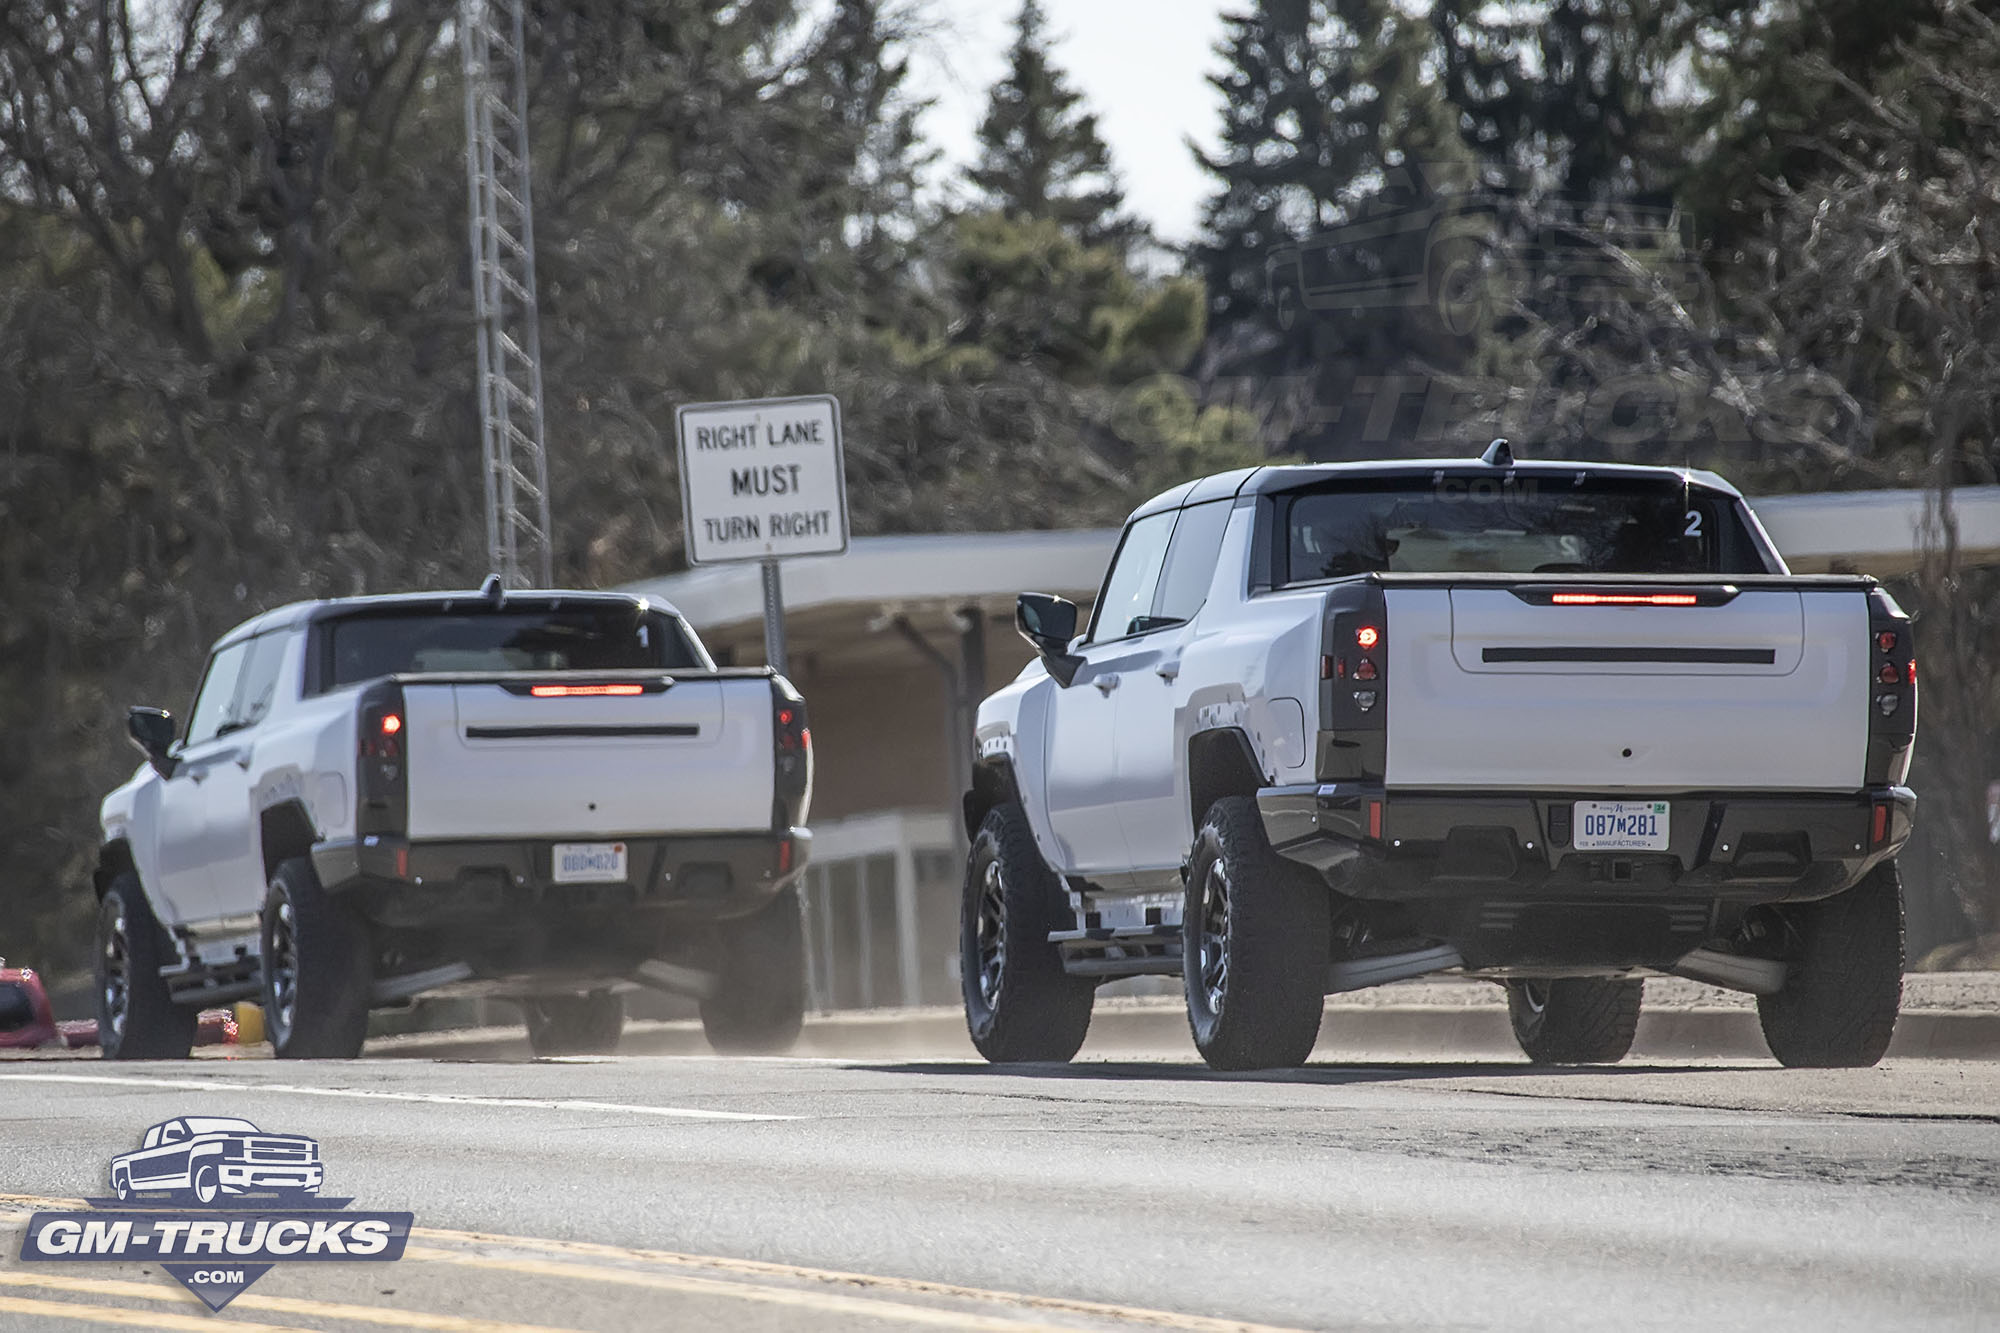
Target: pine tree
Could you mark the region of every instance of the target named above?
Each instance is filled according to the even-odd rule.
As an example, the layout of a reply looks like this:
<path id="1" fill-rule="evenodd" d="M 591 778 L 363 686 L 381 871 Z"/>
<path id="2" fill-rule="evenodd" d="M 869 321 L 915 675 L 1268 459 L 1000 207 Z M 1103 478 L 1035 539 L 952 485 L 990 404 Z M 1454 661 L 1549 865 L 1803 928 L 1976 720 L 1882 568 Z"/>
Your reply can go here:
<path id="1" fill-rule="evenodd" d="M 1224 120 L 1220 150 L 1199 160 L 1220 183 L 1205 212 L 1204 238 L 1195 255 L 1207 278 L 1215 316 L 1227 322 L 1268 314 L 1267 260 L 1274 248 L 1354 217 L 1407 170 L 1461 156 L 1447 109 L 1425 66 L 1434 44 L 1425 27 L 1391 0 L 1259 0 L 1252 11 L 1226 16 L 1225 38 L 1217 47 L 1227 69 L 1209 80 L 1223 96 Z"/>
<path id="2" fill-rule="evenodd" d="M 988 110 L 979 128 L 980 158 L 966 175 L 988 205 L 1014 220 L 1050 219 L 1086 245 L 1110 244 L 1125 247 L 1140 236 L 1140 226 L 1122 212 L 1124 201 L 1094 114 L 1084 109 L 1082 96 L 1052 59 L 1044 14 L 1037 0 L 1025 0 L 1016 21 L 1009 73 L 991 91 Z"/>

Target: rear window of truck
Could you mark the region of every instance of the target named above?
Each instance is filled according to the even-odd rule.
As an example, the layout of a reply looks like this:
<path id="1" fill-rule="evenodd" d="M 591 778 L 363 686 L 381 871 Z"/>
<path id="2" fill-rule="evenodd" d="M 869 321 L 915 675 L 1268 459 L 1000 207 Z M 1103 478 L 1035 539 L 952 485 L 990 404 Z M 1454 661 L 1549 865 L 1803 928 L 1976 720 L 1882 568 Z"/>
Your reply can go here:
<path id="1" fill-rule="evenodd" d="M 1280 495 L 1277 561 L 1281 584 L 1305 583 L 1379 572 L 1545 574 L 1745 574 L 1770 572 L 1731 495 L 1684 485 L 1676 478 L 1637 479 L 1580 474 L 1490 476 L 1437 473 L 1420 478 L 1345 482 Z"/>
<path id="2" fill-rule="evenodd" d="M 537 611 L 415 612 L 393 611 L 345 616 L 320 625 L 324 688 L 331 689 L 396 674 L 520 671 L 702 669 L 706 666 L 688 633 L 675 617 L 611 607 L 590 607 Z"/>

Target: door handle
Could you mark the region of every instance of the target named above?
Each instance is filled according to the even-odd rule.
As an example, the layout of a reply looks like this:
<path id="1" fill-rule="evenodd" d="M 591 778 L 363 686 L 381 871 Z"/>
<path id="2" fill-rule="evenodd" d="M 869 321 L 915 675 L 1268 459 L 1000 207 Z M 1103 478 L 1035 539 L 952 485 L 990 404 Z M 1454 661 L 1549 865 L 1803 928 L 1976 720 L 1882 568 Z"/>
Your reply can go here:
<path id="1" fill-rule="evenodd" d="M 1157 675 L 1164 680 L 1170 682 L 1174 681 L 1180 673 L 1180 665 L 1178 661 L 1170 661 L 1158 664 L 1155 669 Z"/>
<path id="2" fill-rule="evenodd" d="M 1119 686 L 1120 678 L 1115 672 L 1096 676 L 1092 682 L 1102 694 L 1107 695 Z"/>

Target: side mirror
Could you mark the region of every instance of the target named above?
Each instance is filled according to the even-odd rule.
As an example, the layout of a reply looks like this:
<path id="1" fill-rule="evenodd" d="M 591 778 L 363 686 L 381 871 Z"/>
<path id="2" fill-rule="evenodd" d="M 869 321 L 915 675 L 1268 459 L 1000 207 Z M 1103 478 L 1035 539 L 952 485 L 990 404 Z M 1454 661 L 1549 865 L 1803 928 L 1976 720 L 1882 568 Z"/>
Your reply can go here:
<path id="1" fill-rule="evenodd" d="M 164 778 L 172 776 L 178 762 L 169 752 L 176 738 L 176 725 L 170 712 L 156 708 L 135 706 L 128 709 L 128 730 L 130 737 L 156 771 Z"/>
<path id="2" fill-rule="evenodd" d="M 1083 662 L 1081 657 L 1069 653 L 1068 649 L 1077 632 L 1078 609 L 1074 603 L 1060 597 L 1037 593 L 1023 593 L 1017 599 L 1016 630 L 1035 650 L 1051 676 L 1065 689 L 1070 685 Z"/>

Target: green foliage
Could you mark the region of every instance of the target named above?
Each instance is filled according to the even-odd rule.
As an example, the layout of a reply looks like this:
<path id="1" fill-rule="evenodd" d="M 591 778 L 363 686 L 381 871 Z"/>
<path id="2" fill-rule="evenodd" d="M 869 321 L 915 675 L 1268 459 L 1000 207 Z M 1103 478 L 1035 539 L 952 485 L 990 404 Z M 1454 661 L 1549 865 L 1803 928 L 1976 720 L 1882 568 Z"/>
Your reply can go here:
<path id="1" fill-rule="evenodd" d="M 1123 198 L 1094 114 L 1083 109 L 1081 96 L 1051 59 L 1045 17 L 1037 0 L 1025 0 L 1016 20 L 1008 74 L 991 91 L 988 109 L 978 131 L 981 156 L 966 174 L 986 205 L 1013 220 L 1046 219 L 1055 222 L 1082 244 L 1127 246 L 1143 233 L 1139 225 L 1122 214 Z"/>

